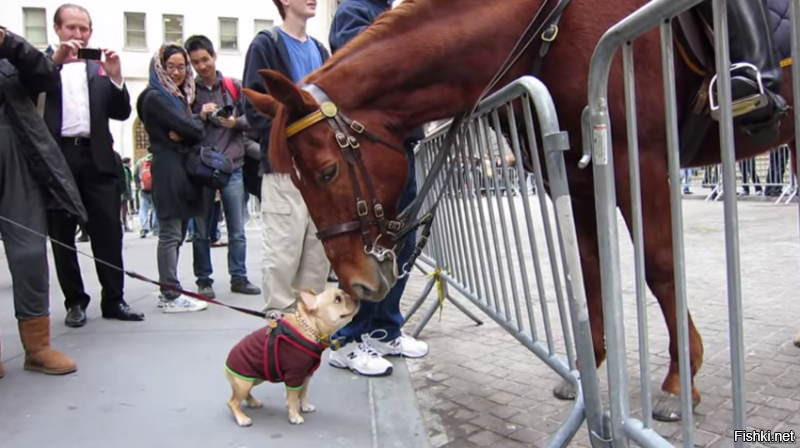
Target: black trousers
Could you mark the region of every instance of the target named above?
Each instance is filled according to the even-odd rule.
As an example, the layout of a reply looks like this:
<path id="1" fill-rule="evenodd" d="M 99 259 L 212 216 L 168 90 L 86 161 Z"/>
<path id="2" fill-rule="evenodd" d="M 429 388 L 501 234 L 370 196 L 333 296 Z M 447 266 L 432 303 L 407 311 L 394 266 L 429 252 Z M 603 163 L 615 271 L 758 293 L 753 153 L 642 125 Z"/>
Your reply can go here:
<path id="1" fill-rule="evenodd" d="M 124 282 L 122 247 L 123 232 L 120 220 L 121 196 L 122 192 L 120 178 L 122 171 L 112 174 L 99 172 L 93 159 L 91 148 L 87 140 L 80 142 L 64 138 L 61 143 L 65 158 L 75 179 L 88 216 L 88 221 L 85 225 L 85 230 L 89 236 L 93 256 L 120 269 L 116 269 L 95 261 L 96 272 L 102 287 L 101 306 L 110 306 L 119 301 L 123 300 Z M 58 280 L 65 298 L 65 307 L 81 306 L 85 308 L 90 303 L 90 296 L 85 293 L 77 253 L 52 242 L 52 247 Z M 74 249 L 78 224 L 77 219 L 60 212 L 50 211 L 48 217 L 48 228 L 50 237 Z"/>

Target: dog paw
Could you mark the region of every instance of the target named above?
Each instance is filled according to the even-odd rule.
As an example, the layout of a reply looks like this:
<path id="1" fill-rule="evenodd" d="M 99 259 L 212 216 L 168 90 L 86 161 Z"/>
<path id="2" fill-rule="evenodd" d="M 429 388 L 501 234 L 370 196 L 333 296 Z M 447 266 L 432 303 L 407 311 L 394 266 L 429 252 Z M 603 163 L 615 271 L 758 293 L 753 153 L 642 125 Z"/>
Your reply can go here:
<path id="1" fill-rule="evenodd" d="M 252 425 L 252 421 L 249 417 L 243 416 L 241 417 L 236 417 L 237 424 L 241 427 L 248 427 Z"/>
<path id="2" fill-rule="evenodd" d="M 253 408 L 259 408 L 263 407 L 263 403 L 261 401 L 254 398 L 251 398 L 246 400 L 248 407 Z"/>
<path id="3" fill-rule="evenodd" d="M 302 413 L 312 413 L 316 411 L 316 407 L 313 405 L 309 403 L 304 403 L 303 405 L 302 403 L 300 408 Z"/>
<path id="4" fill-rule="evenodd" d="M 291 424 L 298 425 L 303 424 L 305 420 L 300 414 L 294 416 L 292 415 L 289 416 L 289 420 Z"/>

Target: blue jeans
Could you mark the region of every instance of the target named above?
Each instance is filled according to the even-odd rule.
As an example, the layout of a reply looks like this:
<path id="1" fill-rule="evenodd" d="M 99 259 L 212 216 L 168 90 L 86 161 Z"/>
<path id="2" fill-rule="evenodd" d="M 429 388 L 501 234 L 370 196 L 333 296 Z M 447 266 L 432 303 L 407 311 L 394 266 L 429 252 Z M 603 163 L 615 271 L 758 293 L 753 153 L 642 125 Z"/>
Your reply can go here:
<path id="1" fill-rule="evenodd" d="M 143 230 L 148 232 L 152 230 L 154 232 L 158 231 L 158 221 L 156 217 L 156 211 L 151 192 L 147 191 L 140 191 L 140 200 L 139 219 Z M 152 215 L 149 214 L 152 209 Z"/>
<path id="2" fill-rule="evenodd" d="M 228 233 L 228 269 L 232 282 L 238 279 L 246 279 L 246 241 L 244 227 L 244 220 L 243 197 L 245 193 L 243 182 L 242 170 L 238 169 L 233 172 L 228 184 L 221 191 L 221 200 Z M 214 212 L 214 200 L 215 192 L 210 189 L 204 192 L 206 202 L 204 215 L 194 218 L 193 257 L 194 273 L 198 283 L 214 283 L 210 277 L 213 272 L 210 249 L 212 238 L 210 232 L 215 230 L 217 226 L 212 221 L 218 218 Z"/>
<path id="3" fill-rule="evenodd" d="M 361 301 L 359 311 L 351 322 L 332 337 L 341 339 L 342 346 L 352 341 L 362 342 L 361 336 L 377 330 L 384 330 L 386 334 L 382 341 L 392 341 L 401 335 L 401 328 L 404 323 L 404 318 L 400 309 L 400 302 L 408 279 L 408 275 L 396 282 L 385 298 L 379 302 L 373 302 Z M 405 147 L 409 160 L 409 176 L 398 203 L 398 211 L 403 211 L 417 196 L 417 187 L 413 146 L 407 143 Z M 406 238 L 405 244 L 398 255 L 397 266 L 401 269 L 412 255 L 417 241 L 417 232 L 411 232 Z"/>

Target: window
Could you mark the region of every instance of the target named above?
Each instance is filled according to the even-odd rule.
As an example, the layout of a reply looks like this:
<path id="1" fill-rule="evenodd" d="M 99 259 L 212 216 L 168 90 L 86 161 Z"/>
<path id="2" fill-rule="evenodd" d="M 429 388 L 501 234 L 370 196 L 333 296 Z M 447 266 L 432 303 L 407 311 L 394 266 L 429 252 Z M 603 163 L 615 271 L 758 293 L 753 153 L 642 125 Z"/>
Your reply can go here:
<path id="1" fill-rule="evenodd" d="M 254 19 L 254 36 L 258 34 L 261 30 L 267 29 L 271 30 L 274 25 L 272 20 L 260 19 Z"/>
<path id="2" fill-rule="evenodd" d="M 220 38 L 219 48 L 223 50 L 238 50 L 238 19 L 234 18 L 219 18 L 219 40 Z"/>
<path id="3" fill-rule="evenodd" d="M 24 30 L 25 39 L 32 45 L 39 47 L 46 47 L 48 44 L 47 27 L 46 10 L 43 8 L 23 8 Z"/>
<path id="4" fill-rule="evenodd" d="M 128 12 L 124 13 L 125 23 L 125 48 L 147 49 L 146 26 L 146 18 L 145 13 L 139 13 Z"/>
<path id="5" fill-rule="evenodd" d="M 171 15 L 165 14 L 163 17 L 164 41 L 169 42 L 176 43 L 183 46 L 183 15 Z"/>
<path id="6" fill-rule="evenodd" d="M 148 149 L 150 145 L 149 136 L 145 130 L 144 125 L 138 117 L 134 121 L 133 127 L 134 131 L 134 161 L 137 161 L 148 154 Z"/>

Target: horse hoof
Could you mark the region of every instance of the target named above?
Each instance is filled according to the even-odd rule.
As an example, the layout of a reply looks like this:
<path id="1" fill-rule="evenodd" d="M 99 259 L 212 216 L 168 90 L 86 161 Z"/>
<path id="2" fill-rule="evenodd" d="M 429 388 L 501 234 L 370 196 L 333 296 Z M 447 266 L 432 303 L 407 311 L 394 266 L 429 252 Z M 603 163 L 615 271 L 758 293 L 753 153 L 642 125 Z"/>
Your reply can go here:
<path id="1" fill-rule="evenodd" d="M 571 401 L 575 399 L 575 389 L 571 383 L 567 380 L 563 380 L 553 391 L 554 396 L 558 399 L 562 400 Z"/>
<path id="2" fill-rule="evenodd" d="M 794 346 L 800 348 L 800 333 L 798 333 L 798 334 L 795 338 L 793 342 Z"/>
<path id="3" fill-rule="evenodd" d="M 653 408 L 652 416 L 656 420 L 664 422 L 676 422 L 681 420 L 681 412 L 680 395 L 678 395 L 662 391 L 659 397 Z M 692 405 L 693 411 L 697 406 L 700 400 L 693 400 Z"/>

